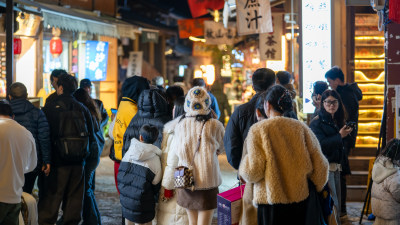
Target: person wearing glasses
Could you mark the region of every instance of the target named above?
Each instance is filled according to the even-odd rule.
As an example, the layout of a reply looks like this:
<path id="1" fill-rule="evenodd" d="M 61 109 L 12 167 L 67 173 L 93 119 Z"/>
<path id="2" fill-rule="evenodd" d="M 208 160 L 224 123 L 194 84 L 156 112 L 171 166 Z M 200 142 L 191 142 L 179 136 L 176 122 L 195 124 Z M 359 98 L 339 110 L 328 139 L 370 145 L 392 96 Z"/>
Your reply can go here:
<path id="1" fill-rule="evenodd" d="M 341 160 L 343 156 L 343 138 L 347 137 L 352 132 L 353 128 L 345 124 L 346 120 L 346 116 L 343 104 L 340 95 L 334 90 L 327 90 L 322 93 L 321 101 L 322 105 L 317 116 L 311 121 L 310 126 L 311 130 L 313 131 L 320 143 L 322 151 L 329 163 L 329 175 L 328 182 L 337 211 L 340 212 L 341 200 L 340 171 L 342 170 L 341 165 Z M 338 213 L 336 220 L 340 225 L 340 217 Z"/>

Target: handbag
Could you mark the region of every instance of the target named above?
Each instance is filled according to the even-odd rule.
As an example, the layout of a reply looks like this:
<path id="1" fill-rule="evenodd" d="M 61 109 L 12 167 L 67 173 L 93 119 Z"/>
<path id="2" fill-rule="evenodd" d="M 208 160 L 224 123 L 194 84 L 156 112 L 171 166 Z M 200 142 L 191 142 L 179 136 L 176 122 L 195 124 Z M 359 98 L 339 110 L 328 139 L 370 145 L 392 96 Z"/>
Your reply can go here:
<path id="1" fill-rule="evenodd" d="M 306 220 L 305 224 L 310 225 L 326 225 L 326 223 L 324 219 L 323 210 L 321 204 L 321 197 L 319 193 L 317 191 L 315 186 L 312 181 L 308 180 L 309 193 L 309 197 L 307 199 Z"/>
<path id="2" fill-rule="evenodd" d="M 194 192 L 194 180 L 193 171 L 192 167 L 194 162 L 194 159 L 200 147 L 201 139 L 202 134 L 205 123 L 204 121 L 198 140 L 198 143 L 193 157 L 191 161 L 190 168 L 184 166 L 180 166 L 175 168 L 174 177 L 174 184 L 175 188 L 181 188 L 186 189 L 184 188 L 190 189 Z"/>

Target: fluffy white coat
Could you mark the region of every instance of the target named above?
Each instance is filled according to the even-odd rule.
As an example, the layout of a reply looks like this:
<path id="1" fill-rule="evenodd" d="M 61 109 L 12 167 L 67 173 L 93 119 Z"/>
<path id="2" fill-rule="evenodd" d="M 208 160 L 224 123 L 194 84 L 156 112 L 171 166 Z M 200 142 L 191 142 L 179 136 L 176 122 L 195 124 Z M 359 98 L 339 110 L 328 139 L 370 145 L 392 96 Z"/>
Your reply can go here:
<path id="1" fill-rule="evenodd" d="M 275 117 L 254 124 L 250 129 L 244 147 L 247 154 L 243 159 L 240 166 L 239 171 L 240 176 L 250 183 L 254 183 L 253 205 L 264 204 L 285 204 L 296 203 L 305 200 L 309 194 L 307 179 L 309 179 L 315 184 L 318 191 L 321 191 L 328 179 L 328 162 L 321 151 L 319 142 L 311 130 L 303 123 L 293 119 L 282 117 Z"/>
<path id="2" fill-rule="evenodd" d="M 222 182 L 218 158 L 218 154 L 224 153 L 224 146 L 223 142 L 224 130 L 222 123 L 215 119 L 210 119 L 205 123 L 203 131 L 201 134 L 201 141 L 199 150 L 194 159 L 193 167 L 193 171 L 195 182 L 195 190 L 206 190 L 218 187 Z M 191 162 L 194 156 L 199 139 L 199 136 L 204 122 L 196 121 L 195 117 L 186 117 L 177 124 L 174 131 L 174 137 L 170 147 L 171 149 L 169 154 L 177 155 L 179 161 L 170 166 L 174 168 L 178 166 L 182 166 L 191 167 Z"/>

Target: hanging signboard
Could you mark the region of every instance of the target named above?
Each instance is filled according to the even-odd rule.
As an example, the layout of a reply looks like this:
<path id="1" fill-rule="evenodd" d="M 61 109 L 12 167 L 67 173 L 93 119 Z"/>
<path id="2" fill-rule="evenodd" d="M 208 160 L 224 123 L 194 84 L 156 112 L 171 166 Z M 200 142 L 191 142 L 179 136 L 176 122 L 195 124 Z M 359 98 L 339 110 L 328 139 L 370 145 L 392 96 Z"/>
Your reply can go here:
<path id="1" fill-rule="evenodd" d="M 129 62 L 127 72 L 127 77 L 138 76 L 142 76 L 142 70 L 143 56 L 143 52 L 139 51 L 135 51 L 137 52 L 130 52 L 129 55 Z"/>
<path id="2" fill-rule="evenodd" d="M 158 32 L 154 32 L 142 31 L 141 35 L 141 39 L 142 43 L 144 43 L 153 42 L 157 44 L 158 42 L 159 35 Z"/>
<path id="3" fill-rule="evenodd" d="M 193 37 L 199 36 L 203 36 L 204 34 L 204 21 L 208 19 L 209 18 L 200 18 L 196 19 L 188 19 L 178 20 L 179 34 L 179 36 L 181 39 L 188 38 L 191 36 L 195 36 Z"/>
<path id="4" fill-rule="evenodd" d="M 312 96 L 313 83 L 317 81 L 324 81 L 325 79 L 324 74 L 331 68 L 332 62 L 332 49 L 331 40 L 332 34 L 331 23 L 332 25 L 331 16 L 331 0 L 302 0 L 302 20 L 301 24 L 302 40 L 301 52 L 303 85 L 303 113 L 314 113 L 315 108 L 312 104 Z"/>
<path id="5" fill-rule="evenodd" d="M 101 81 L 106 79 L 107 72 L 108 50 L 108 46 L 109 48 L 108 42 L 96 41 L 86 41 L 86 61 L 85 78 L 87 78 L 93 81 Z"/>
<path id="6" fill-rule="evenodd" d="M 205 43 L 210 45 L 214 45 L 223 44 L 232 45 L 239 40 L 237 36 L 236 29 L 236 28 L 233 23 L 229 23 L 227 28 L 225 28 L 223 24 L 212 21 L 204 21 L 204 33 L 206 41 Z"/>
<path id="7" fill-rule="evenodd" d="M 282 37 L 283 17 L 283 13 L 273 13 L 272 16 L 273 28 L 273 32 L 260 34 L 259 39 L 260 56 L 260 60 L 281 60 L 282 58 Z"/>
<path id="8" fill-rule="evenodd" d="M 212 56 L 212 52 L 206 44 L 202 42 L 193 42 L 193 47 L 192 54 L 193 56 L 204 57 L 210 57 Z"/>
<path id="9" fill-rule="evenodd" d="M 268 33 L 273 31 L 272 24 L 271 12 L 270 1 L 264 0 L 236 0 L 237 20 L 237 24 L 238 32 L 240 36 L 245 35 L 263 33 Z"/>

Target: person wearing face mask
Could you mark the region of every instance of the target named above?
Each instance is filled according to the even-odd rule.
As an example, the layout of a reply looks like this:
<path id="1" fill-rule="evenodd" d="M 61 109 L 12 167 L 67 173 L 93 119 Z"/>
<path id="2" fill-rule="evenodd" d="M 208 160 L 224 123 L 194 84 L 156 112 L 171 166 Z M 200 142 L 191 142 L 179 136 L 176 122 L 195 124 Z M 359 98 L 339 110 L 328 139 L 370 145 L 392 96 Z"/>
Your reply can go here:
<path id="1" fill-rule="evenodd" d="M 343 156 L 343 138 L 347 137 L 351 133 L 352 129 L 351 127 L 345 125 L 345 119 L 346 119 L 344 107 L 339 94 L 333 90 L 327 90 L 322 93 L 321 102 L 322 106 L 317 116 L 310 122 L 310 127 L 317 137 L 320 143 L 322 151 L 329 163 L 329 177 L 328 182 L 334 202 L 338 212 L 341 210 L 341 197 L 340 174 L 342 168 L 340 164 Z M 336 218 L 338 223 L 340 223 L 339 213 Z"/>
<path id="2" fill-rule="evenodd" d="M 248 184 L 253 185 L 253 204 L 257 206 L 257 219 L 259 225 L 300 224 L 306 224 L 307 216 L 307 202 L 312 186 L 307 185 L 309 180 L 311 185 L 315 185 L 316 191 L 321 191 L 326 183 L 328 178 L 328 163 L 322 153 L 317 139 L 313 133 L 305 124 L 294 119 L 283 116 L 291 111 L 293 107 L 290 93 L 283 86 L 277 85 L 267 90 L 264 102 L 264 107 L 265 113 L 268 119 L 258 122 L 251 127 L 248 133 L 244 146 L 244 152 L 248 152 L 243 158 L 239 168 L 239 176 Z"/>

